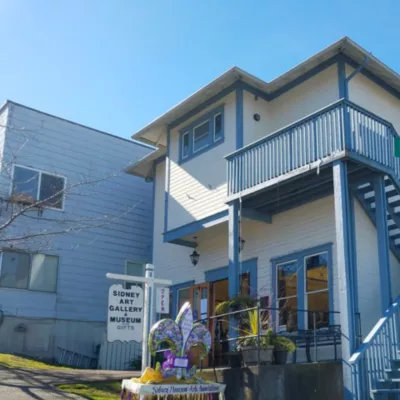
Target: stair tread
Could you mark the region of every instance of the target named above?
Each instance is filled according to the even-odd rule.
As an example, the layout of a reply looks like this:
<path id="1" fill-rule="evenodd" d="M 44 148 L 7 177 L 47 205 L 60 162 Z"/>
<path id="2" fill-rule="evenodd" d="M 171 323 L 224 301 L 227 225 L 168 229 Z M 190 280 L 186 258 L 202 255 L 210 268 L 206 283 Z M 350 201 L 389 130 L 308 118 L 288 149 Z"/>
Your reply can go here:
<path id="1" fill-rule="evenodd" d="M 374 389 L 373 388 L 372 393 L 400 393 L 400 389 Z"/>

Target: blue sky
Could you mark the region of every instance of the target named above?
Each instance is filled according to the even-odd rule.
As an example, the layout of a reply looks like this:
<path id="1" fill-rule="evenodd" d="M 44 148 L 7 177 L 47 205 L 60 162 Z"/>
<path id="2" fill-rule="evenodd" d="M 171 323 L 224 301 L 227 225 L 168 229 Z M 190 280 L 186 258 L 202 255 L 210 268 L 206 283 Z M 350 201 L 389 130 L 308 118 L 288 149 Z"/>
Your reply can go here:
<path id="1" fill-rule="evenodd" d="M 397 18 L 400 13 L 400 2 L 396 0 L 346 0 L 279 0 L 242 1 L 230 0 L 161 0 L 157 1 L 113 0 L 0 0 L 1 33 L 0 70 L 0 100 L 10 99 L 56 115 L 128 138 L 134 132 L 234 65 L 269 81 L 343 36 L 348 36 L 400 73 L 400 37 Z"/>

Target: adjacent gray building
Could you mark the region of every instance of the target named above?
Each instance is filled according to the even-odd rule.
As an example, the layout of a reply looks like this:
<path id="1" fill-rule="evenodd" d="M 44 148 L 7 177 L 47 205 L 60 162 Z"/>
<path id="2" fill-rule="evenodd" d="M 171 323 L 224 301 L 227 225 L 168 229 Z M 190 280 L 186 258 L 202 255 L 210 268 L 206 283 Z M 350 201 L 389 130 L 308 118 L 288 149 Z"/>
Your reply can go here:
<path id="1" fill-rule="evenodd" d="M 124 168 L 152 151 L 149 147 L 8 101 L 0 108 L 0 152 L 2 167 L 0 182 L 0 242 L 1 250 L 0 267 L 0 352 L 12 352 L 47 358 L 55 357 L 64 349 L 91 357 L 96 357 L 105 329 L 108 289 L 111 283 L 105 276 L 107 272 L 135 274 L 143 273 L 143 264 L 151 259 L 152 227 L 151 223 L 153 191 L 152 184 L 125 173 Z"/>

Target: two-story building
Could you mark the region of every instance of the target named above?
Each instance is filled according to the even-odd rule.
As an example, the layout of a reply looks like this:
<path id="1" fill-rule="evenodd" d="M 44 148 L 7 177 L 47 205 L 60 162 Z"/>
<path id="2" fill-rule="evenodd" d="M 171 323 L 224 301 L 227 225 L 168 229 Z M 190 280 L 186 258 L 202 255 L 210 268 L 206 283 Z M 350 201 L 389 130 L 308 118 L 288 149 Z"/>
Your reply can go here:
<path id="1" fill-rule="evenodd" d="M 0 179 L 0 241 L 2 250 L 0 260 L 0 352 L 18 353 L 36 357 L 54 358 L 58 360 L 67 350 L 69 355 L 76 353 L 76 361 L 64 356 L 63 362 L 74 361 L 76 365 L 88 366 L 80 361 L 82 355 L 87 360 L 96 357 L 105 332 L 109 286 L 114 283 L 106 279 L 106 272 L 134 274 L 144 274 L 144 264 L 151 259 L 151 210 L 152 190 L 151 185 L 124 172 L 124 168 L 154 150 L 148 146 L 105 133 L 7 100 L 0 110 L 0 156 L 2 163 Z M 42 200 L 46 202 L 19 216 L 19 211 Z"/>
<path id="2" fill-rule="evenodd" d="M 341 349 L 346 398 L 363 398 L 362 390 L 377 390 L 376 375 L 367 384 L 357 379 L 363 374 L 349 363 L 350 356 L 356 354 L 359 321 L 362 333 L 369 341 L 355 358 L 367 361 L 368 349 L 383 343 L 382 328 L 390 338 L 397 328 L 392 299 L 400 293 L 400 213 L 400 159 L 394 156 L 400 125 L 400 76 L 350 39 L 345 37 L 268 83 L 236 67 L 232 68 L 133 135 L 133 139 L 159 147 L 130 168 L 129 173 L 154 181 L 153 260 L 158 277 L 172 279 L 172 313 L 186 300 L 191 300 L 198 318 L 213 315 L 216 304 L 245 291 L 251 292 L 276 311 L 271 315 L 281 330 L 291 324 L 291 329 L 305 330 L 313 324 L 307 311 L 322 310 L 316 322 L 320 328 L 332 325 L 340 326 L 342 337 Z M 380 361 L 379 378 L 395 354 L 392 347 Z M 392 324 L 389 328 L 375 325 L 382 318 Z M 374 368 L 367 367 L 366 373 L 370 378 Z"/>

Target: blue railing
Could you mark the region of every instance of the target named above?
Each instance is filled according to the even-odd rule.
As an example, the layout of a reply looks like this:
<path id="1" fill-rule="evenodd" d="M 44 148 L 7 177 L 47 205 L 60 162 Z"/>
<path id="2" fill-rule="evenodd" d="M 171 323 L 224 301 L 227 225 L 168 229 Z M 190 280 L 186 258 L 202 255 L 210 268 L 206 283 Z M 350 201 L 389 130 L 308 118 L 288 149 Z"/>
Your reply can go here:
<path id="1" fill-rule="evenodd" d="M 372 390 L 377 389 L 380 381 L 384 381 L 386 377 L 386 370 L 390 370 L 392 361 L 398 359 L 400 324 L 399 316 L 400 296 L 389 308 L 373 328 L 357 350 L 351 357 L 349 362 L 352 366 L 354 373 L 353 375 L 356 379 L 356 385 L 359 399 L 370 398 Z"/>
<path id="2" fill-rule="evenodd" d="M 228 197 L 234 198 L 261 189 L 282 179 L 284 175 L 288 177 L 342 157 L 365 158 L 375 163 L 378 168 L 383 167 L 387 172 L 392 173 L 398 178 L 400 177 L 400 159 L 394 157 L 394 142 L 393 138 L 397 135 L 391 123 L 347 100 L 339 100 L 323 109 L 238 150 L 226 156 L 227 164 Z"/>

